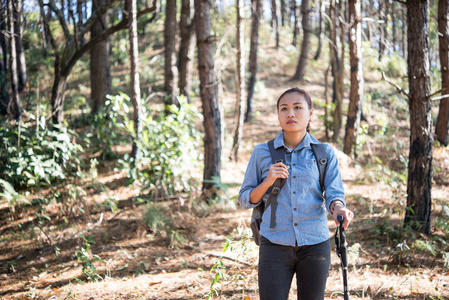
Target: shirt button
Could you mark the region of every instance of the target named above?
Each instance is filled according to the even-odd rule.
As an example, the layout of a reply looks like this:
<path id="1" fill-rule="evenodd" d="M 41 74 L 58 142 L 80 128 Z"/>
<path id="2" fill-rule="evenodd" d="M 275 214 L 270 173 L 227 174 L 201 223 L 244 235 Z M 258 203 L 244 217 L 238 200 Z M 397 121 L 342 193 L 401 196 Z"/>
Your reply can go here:
<path id="1" fill-rule="evenodd" d="M 294 222 L 294 226 L 297 226 L 299 224 L 295 223 Z"/>
<path id="2" fill-rule="evenodd" d="M 296 178 L 296 176 L 293 176 L 293 178 Z"/>
<path id="3" fill-rule="evenodd" d="M 298 209 L 296 208 L 292 209 L 295 211 Z"/>
<path id="4" fill-rule="evenodd" d="M 293 167 L 294 166 L 297 164 L 293 163 Z"/>
<path id="5" fill-rule="evenodd" d="M 293 194 L 296 194 L 295 190 L 294 192 L 293 190 Z"/>

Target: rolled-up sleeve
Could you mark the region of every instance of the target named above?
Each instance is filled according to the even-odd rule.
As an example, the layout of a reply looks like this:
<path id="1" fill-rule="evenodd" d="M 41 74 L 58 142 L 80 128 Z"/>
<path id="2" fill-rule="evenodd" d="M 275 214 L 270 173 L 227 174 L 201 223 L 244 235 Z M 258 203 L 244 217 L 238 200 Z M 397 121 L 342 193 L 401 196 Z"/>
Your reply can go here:
<path id="1" fill-rule="evenodd" d="M 338 164 L 338 160 L 332 147 L 326 144 L 326 150 L 328 159 L 326 171 L 325 176 L 325 190 L 326 208 L 330 214 L 330 206 L 332 202 L 337 200 L 342 201 L 345 206 L 346 206 L 344 189 L 340 172 Z"/>
<path id="2" fill-rule="evenodd" d="M 260 161 L 260 157 L 261 145 L 257 145 L 254 149 L 247 167 L 242 185 L 240 189 L 238 199 L 241 206 L 245 209 L 252 208 L 258 206 L 261 202 L 254 204 L 250 203 L 250 195 L 251 191 L 259 185 L 262 181 L 262 173 L 261 169 L 259 165 Z"/>

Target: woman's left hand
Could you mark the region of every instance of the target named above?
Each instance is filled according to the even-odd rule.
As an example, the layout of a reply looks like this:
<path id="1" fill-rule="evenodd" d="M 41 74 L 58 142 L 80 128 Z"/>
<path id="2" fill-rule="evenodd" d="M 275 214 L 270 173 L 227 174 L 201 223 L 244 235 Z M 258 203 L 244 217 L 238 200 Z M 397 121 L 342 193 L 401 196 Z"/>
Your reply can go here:
<path id="1" fill-rule="evenodd" d="M 333 215 L 332 215 L 334 220 L 338 227 L 340 224 L 341 223 L 337 220 L 337 216 L 341 214 L 344 218 L 344 224 L 343 226 L 345 230 L 346 230 L 354 217 L 354 213 L 353 212 L 342 205 L 337 204 L 334 208 Z"/>

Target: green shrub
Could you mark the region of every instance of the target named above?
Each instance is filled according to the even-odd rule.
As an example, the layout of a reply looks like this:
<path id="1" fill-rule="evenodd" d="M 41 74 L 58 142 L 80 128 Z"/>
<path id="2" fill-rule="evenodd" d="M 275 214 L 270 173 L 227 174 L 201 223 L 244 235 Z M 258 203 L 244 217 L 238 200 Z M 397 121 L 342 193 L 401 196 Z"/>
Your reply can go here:
<path id="1" fill-rule="evenodd" d="M 18 125 L 14 125 L 6 121 L 2 122 L 0 132 L 3 142 L 0 147 L 0 178 L 8 181 L 14 186 L 37 186 L 44 183 L 48 184 L 55 179 L 66 179 L 68 175 L 75 174 L 81 165 L 80 154 L 84 150 L 80 145 L 76 143 L 77 134 L 73 131 L 61 125 L 55 125 L 51 130 L 46 124 L 45 115 L 38 118 L 31 114 L 28 114 L 30 122 L 22 123 Z"/>

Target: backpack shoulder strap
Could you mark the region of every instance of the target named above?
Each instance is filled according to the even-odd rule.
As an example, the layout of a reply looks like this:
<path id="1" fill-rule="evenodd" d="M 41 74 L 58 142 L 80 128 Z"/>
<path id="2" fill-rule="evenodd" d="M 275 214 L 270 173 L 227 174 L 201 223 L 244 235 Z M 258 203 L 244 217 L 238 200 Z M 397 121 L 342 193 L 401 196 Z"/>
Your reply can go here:
<path id="1" fill-rule="evenodd" d="M 274 144 L 274 138 L 267 143 L 270 153 L 272 161 L 272 165 L 273 164 L 280 160 L 285 164 L 286 160 L 285 159 L 285 152 L 284 148 L 280 147 L 282 148 L 275 149 Z"/>
<path id="2" fill-rule="evenodd" d="M 325 174 L 327 166 L 327 156 L 326 151 L 325 144 L 321 143 L 317 144 L 311 144 L 312 150 L 315 156 L 317 162 L 320 178 L 320 184 L 323 198 L 324 198 L 325 192 L 325 183 L 324 185 Z"/>
<path id="3" fill-rule="evenodd" d="M 285 183 L 286 179 L 278 178 L 274 183 L 271 188 L 270 195 L 265 206 L 265 209 L 271 205 L 270 228 L 274 228 L 276 223 L 276 216 L 277 200 L 277 196 L 280 192 L 281 189 Z M 280 161 L 285 164 L 286 162 L 285 155 L 285 151 L 283 147 L 275 149 L 274 144 L 274 139 L 267 142 L 272 161 L 272 164 L 276 163 Z"/>

